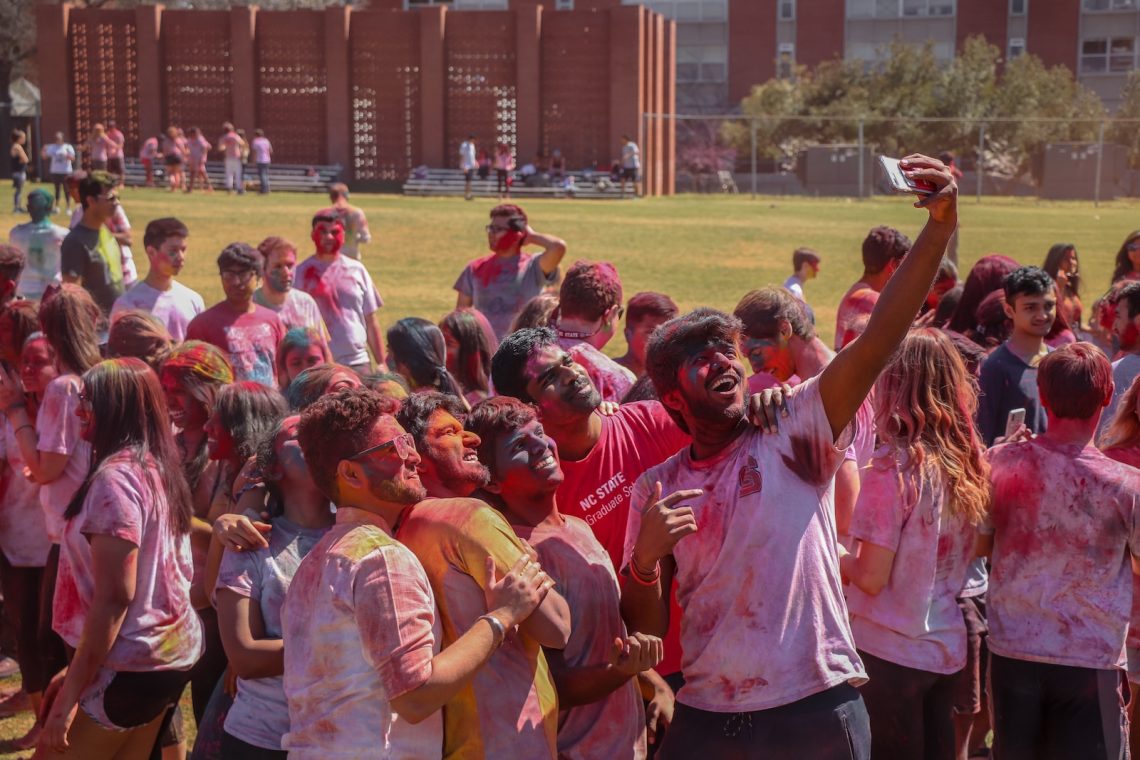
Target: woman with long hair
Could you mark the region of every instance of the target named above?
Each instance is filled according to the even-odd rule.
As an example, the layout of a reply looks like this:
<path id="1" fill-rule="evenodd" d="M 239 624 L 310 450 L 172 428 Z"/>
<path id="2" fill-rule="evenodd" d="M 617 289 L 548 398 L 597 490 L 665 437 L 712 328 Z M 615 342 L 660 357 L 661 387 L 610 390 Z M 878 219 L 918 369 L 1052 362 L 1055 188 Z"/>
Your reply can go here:
<path id="1" fill-rule="evenodd" d="M 1116 255 L 1114 269 L 1110 284 L 1114 284 L 1121 280 L 1127 279 L 1131 280 L 1140 279 L 1140 230 L 1134 230 L 1124 240 Z"/>
<path id="2" fill-rule="evenodd" d="M 435 390 L 463 398 L 464 391 L 447 367 L 447 352 L 445 339 L 439 327 L 424 318 L 408 317 L 399 321 L 387 330 L 388 357 L 389 365 L 407 379 L 413 390 Z"/>
<path id="3" fill-rule="evenodd" d="M 19 300 L 11 302 L 0 311 L 0 358 L 15 366 L 19 361 L 23 346 L 30 335 L 40 331 L 37 303 L 27 300 Z"/>
<path id="4" fill-rule="evenodd" d="M 40 306 L 39 317 L 45 339 L 53 355 L 57 376 L 46 384 L 40 401 L 30 408 L 20 377 L 11 366 L 0 372 L 0 407 L 4 410 L 26 471 L 39 486 L 39 498 L 51 547 L 44 568 L 39 609 L 38 637 L 41 654 L 49 678 L 65 666 L 63 646 L 53 631 L 53 603 L 66 509 L 88 474 L 92 447 L 81 437 L 81 426 L 77 416 L 82 388 L 81 375 L 100 361 L 96 328 L 101 312 L 88 293 L 79 285 L 65 284 Z"/>
<path id="5" fill-rule="evenodd" d="M 967 662 L 967 628 L 957 602 L 974 555 L 976 527 L 983 521 L 989 504 L 989 471 L 973 421 L 977 394 L 955 347 L 943 333 L 928 328 L 912 331 L 874 386 L 875 423 L 881 445 L 864 477 L 850 532 L 860 542 L 856 554 L 844 556 L 840 565 L 850 584 L 848 599 L 853 635 L 871 681 L 861 690 L 870 718 L 875 758 L 945 760 L 956 757 L 953 712 L 957 674 Z"/>
<path id="6" fill-rule="evenodd" d="M 348 366 L 332 363 L 318 365 L 304 370 L 296 376 L 285 391 L 285 398 L 290 409 L 298 413 L 302 411 L 322 396 L 348 388 L 360 387 L 364 384 L 360 376 Z"/>
<path id="7" fill-rule="evenodd" d="M 446 346 L 446 367 L 462 388 L 464 397 L 469 404 L 473 405 L 491 396 L 490 370 L 492 357 L 496 351 L 498 342 L 488 321 L 480 312 L 472 308 L 460 308 L 449 313 L 441 320 L 439 327 L 443 334 Z"/>
<path id="8" fill-rule="evenodd" d="M 34 714 L 38 717 L 44 691 L 58 661 L 45 657 L 39 639 L 39 625 L 44 569 L 52 546 L 39 498 L 40 486 L 23 476 L 25 466 L 12 426 L 4 420 L 2 434 L 2 455 L 0 459 L 0 498 L 3 504 L 4 519 L 0 521 L 0 586 L 5 600 L 4 613 L 15 632 L 17 645 L 16 658 L 19 665 L 23 691 L 27 694 Z M 53 351 L 42 333 L 33 333 L 25 343 L 18 364 L 29 417 L 35 419 L 47 387 L 58 375 Z M 28 749 L 36 744 L 40 728 L 38 720 L 26 735 L 15 742 L 17 749 Z M 62 651 L 62 645 L 52 632 L 54 651 Z"/>
<path id="9" fill-rule="evenodd" d="M 279 420 L 258 446 L 256 462 L 269 494 L 268 509 L 270 534 L 259 544 L 223 553 L 216 588 L 216 599 L 221 635 L 230 664 L 237 677 L 237 696 L 225 719 L 221 748 L 222 760 L 254 758 L 286 757 L 280 742 L 289 728 L 289 716 L 283 681 L 283 652 L 281 610 L 288 587 L 302 559 L 334 523 L 329 501 L 314 484 L 296 438 L 300 415 L 292 415 Z M 247 525 L 262 519 L 259 509 L 242 514 Z"/>
<path id="10" fill-rule="evenodd" d="M 140 359 L 157 372 L 174 345 L 174 341 L 166 327 L 160 320 L 150 313 L 135 308 L 118 313 L 113 319 L 108 337 L 107 352 L 110 358 L 136 357 Z"/>
<path id="11" fill-rule="evenodd" d="M 1057 243 L 1050 248 L 1042 267 L 1056 282 L 1059 293 L 1058 312 L 1063 314 L 1071 329 L 1086 330 L 1083 316 L 1083 307 L 1080 297 L 1080 279 L 1078 254 L 1073 243 Z"/>
<path id="12" fill-rule="evenodd" d="M 26 212 L 21 204 L 23 189 L 27 179 L 27 167 L 29 163 L 29 158 L 25 148 L 26 142 L 26 132 L 14 128 L 11 133 L 10 162 L 10 174 L 13 184 L 13 213 L 22 213 Z"/>
<path id="13" fill-rule="evenodd" d="M 55 629 L 75 651 L 61 687 L 46 714 L 40 746 L 68 758 L 148 757 L 163 719 L 177 703 L 202 650 L 202 630 L 188 598 L 192 570 L 189 537 L 192 509 L 161 387 L 153 371 L 138 359 L 127 358 L 102 361 L 83 374 L 80 416 L 83 436 L 92 448 L 89 474 L 67 507 L 55 604 Z"/>
<path id="14" fill-rule="evenodd" d="M 969 272 L 963 285 L 963 291 L 957 308 L 948 325 L 948 329 L 970 336 L 977 325 L 976 313 L 983 300 L 993 291 L 1001 289 L 1005 276 L 1019 267 L 1018 263 L 1010 257 L 997 253 L 984 256 L 977 261 Z"/>

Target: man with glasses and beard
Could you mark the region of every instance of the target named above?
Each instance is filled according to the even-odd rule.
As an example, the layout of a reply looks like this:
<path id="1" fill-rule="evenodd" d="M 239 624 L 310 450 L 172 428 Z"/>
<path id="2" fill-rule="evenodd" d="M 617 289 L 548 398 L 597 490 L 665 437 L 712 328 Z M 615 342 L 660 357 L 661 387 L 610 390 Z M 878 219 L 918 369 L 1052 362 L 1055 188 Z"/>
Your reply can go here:
<path id="1" fill-rule="evenodd" d="M 291 725 L 281 745 L 294 758 L 361 757 L 440 758 L 444 745 L 439 709 L 471 689 L 471 680 L 504 643 L 508 631 L 523 623 L 548 594 L 553 581 L 523 552 L 499 580 L 499 568 L 486 559 L 479 572 L 486 578 L 477 614 L 441 650 L 434 593 L 422 566 L 412 553 L 393 537 L 393 527 L 403 512 L 424 498 L 425 490 L 416 471 L 420 461 L 413 440 L 392 416 L 397 403 L 360 387 L 322 397 L 303 413 L 297 435 L 314 483 L 337 506 L 336 523 L 302 561 L 287 594 L 282 613 L 284 637 L 284 680 Z"/>
<path id="2" fill-rule="evenodd" d="M 396 419 L 408 430 L 422 456 L 417 456 L 416 470 L 428 496 L 402 515 L 396 536 L 421 562 L 438 604 L 443 643 L 446 648 L 488 612 L 486 594 L 496 572 L 503 572 L 530 554 L 500 513 L 472 495 L 489 483 L 489 470 L 477 459 L 478 436 L 463 429 L 464 406 L 458 398 L 434 392 L 413 395 L 404 401 Z M 478 671 L 471 684 L 449 700 L 444 709 L 444 756 L 482 757 L 555 758 L 558 723 L 557 698 L 554 683 L 542 647 L 562 649 L 570 637 L 570 613 L 564 599 L 552 591 L 492 657 L 491 666 Z"/>

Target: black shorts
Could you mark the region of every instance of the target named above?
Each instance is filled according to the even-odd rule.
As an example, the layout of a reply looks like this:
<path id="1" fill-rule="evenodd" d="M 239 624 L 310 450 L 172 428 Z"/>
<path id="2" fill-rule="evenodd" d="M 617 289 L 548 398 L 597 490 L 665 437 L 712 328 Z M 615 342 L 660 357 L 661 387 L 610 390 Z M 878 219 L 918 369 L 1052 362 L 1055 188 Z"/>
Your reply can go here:
<path id="1" fill-rule="evenodd" d="M 179 156 L 175 155 L 168 155 L 164 157 L 164 162 L 166 166 L 179 166 L 183 163 L 183 159 Z"/>
<path id="2" fill-rule="evenodd" d="M 143 726 L 161 716 L 178 703 L 190 676 L 190 670 L 169 670 L 138 672 L 114 672 L 103 670 L 81 700 L 81 708 L 99 725 L 112 729 L 127 730 Z"/>
<path id="3" fill-rule="evenodd" d="M 636 182 L 638 179 L 638 170 L 635 168 L 623 168 L 620 174 L 620 178 L 623 182 L 627 180 Z"/>
<path id="4" fill-rule="evenodd" d="M 466 169 L 464 173 L 465 180 L 469 182 L 472 180 L 475 173 L 475 169 Z"/>
<path id="5" fill-rule="evenodd" d="M 1043 758 L 1099 758 L 1116 760 L 1122 756 L 1128 745 L 1127 707 L 1130 695 L 1124 671 L 1092 669 L 1035 662 L 1004 657 L 991 653 L 988 682 L 994 735 L 993 756 L 1011 760 Z"/>
<path id="6" fill-rule="evenodd" d="M 105 160 L 97 160 L 91 159 L 91 169 L 94 171 L 107 171 L 108 162 Z"/>
<path id="7" fill-rule="evenodd" d="M 124 174 L 125 167 L 123 158 L 118 157 L 116 158 L 109 158 L 107 162 L 107 171 L 113 174 L 121 175 Z"/>

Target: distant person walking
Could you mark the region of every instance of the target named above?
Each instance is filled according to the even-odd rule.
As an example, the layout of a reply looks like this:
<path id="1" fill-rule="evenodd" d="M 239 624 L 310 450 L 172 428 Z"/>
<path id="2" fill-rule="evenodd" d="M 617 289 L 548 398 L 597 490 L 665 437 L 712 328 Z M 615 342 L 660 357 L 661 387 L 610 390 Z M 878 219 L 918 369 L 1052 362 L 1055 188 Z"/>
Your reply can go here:
<path id="1" fill-rule="evenodd" d="M 75 147 L 66 142 L 64 132 L 55 132 L 55 143 L 44 147 L 40 155 L 49 161 L 49 174 L 54 186 L 54 204 L 53 213 L 58 213 L 61 193 L 65 201 L 66 209 L 70 214 L 71 206 L 71 200 L 65 185 L 67 177 L 73 172 L 76 155 Z"/>
<path id="2" fill-rule="evenodd" d="M 627 133 L 621 137 L 623 142 L 621 153 L 621 173 L 620 177 L 621 189 L 621 195 L 624 199 L 626 193 L 626 182 L 630 181 L 633 186 L 634 196 L 640 195 L 638 188 L 641 166 L 639 147 Z"/>
<path id="3" fill-rule="evenodd" d="M 24 146 L 26 142 L 26 134 L 21 130 L 15 129 L 11 132 L 10 167 L 13 186 L 13 213 L 25 213 L 21 203 L 24 185 L 27 177 L 27 167 L 29 159 Z"/>
<path id="4" fill-rule="evenodd" d="M 154 162 L 160 156 L 159 145 L 159 141 L 157 137 L 151 136 L 144 141 L 140 149 L 139 158 L 144 168 L 145 174 L 145 187 L 155 187 L 154 176 Z"/>
<path id="5" fill-rule="evenodd" d="M 162 151 L 169 189 L 172 192 L 181 186 L 183 181 L 183 167 L 185 160 L 185 150 L 176 127 L 171 126 L 167 129 L 162 146 Z"/>
<path id="6" fill-rule="evenodd" d="M 474 175 L 478 168 L 477 151 L 474 134 L 468 134 L 467 138 L 460 146 L 459 150 L 460 168 L 464 172 L 465 182 L 465 199 L 469 201 L 473 199 L 472 188 L 472 182 Z"/>
<path id="7" fill-rule="evenodd" d="M 106 171 L 108 167 L 108 158 L 114 143 L 107 134 L 103 124 L 97 123 L 92 126 L 92 131 L 87 143 L 87 147 L 90 160 L 91 171 Z"/>
<path id="8" fill-rule="evenodd" d="M 243 137 L 236 131 L 231 123 L 227 122 L 222 125 L 223 133 L 218 142 L 217 150 L 223 154 L 224 164 L 224 181 L 228 194 L 236 191 L 239 195 L 244 193 L 242 165 L 243 161 L 243 151 L 248 147 Z"/>
<path id="9" fill-rule="evenodd" d="M 257 167 L 259 182 L 259 194 L 266 194 L 270 192 L 269 176 L 268 174 L 272 156 L 272 146 L 270 142 L 265 136 L 264 129 L 255 129 L 255 136 L 250 146 L 254 161 Z"/>
<path id="10" fill-rule="evenodd" d="M 372 240 L 367 218 L 363 210 L 349 203 L 349 189 L 344 183 L 334 183 L 329 186 L 328 191 L 332 206 L 320 211 L 319 215 L 331 215 L 336 217 L 341 221 L 344 232 L 344 242 L 340 252 L 353 259 L 360 260 L 361 254 L 359 246 Z"/>
<path id="11" fill-rule="evenodd" d="M 206 191 L 212 193 L 213 189 L 207 173 L 206 163 L 208 153 L 212 147 L 198 127 L 190 127 L 188 142 L 190 183 L 184 192 L 189 193 L 193 191 L 196 181 L 200 180 Z"/>
<path id="12" fill-rule="evenodd" d="M 125 143 L 125 135 L 117 126 L 115 120 L 108 120 L 107 125 L 107 136 L 111 143 L 108 149 L 107 160 L 107 171 L 116 176 L 120 185 L 122 185 L 125 177 L 124 149 Z"/>
<path id="13" fill-rule="evenodd" d="M 510 174 L 516 165 L 509 146 L 505 143 L 500 143 L 497 148 L 494 163 L 497 179 L 497 192 L 500 199 L 509 199 L 511 181 Z"/>

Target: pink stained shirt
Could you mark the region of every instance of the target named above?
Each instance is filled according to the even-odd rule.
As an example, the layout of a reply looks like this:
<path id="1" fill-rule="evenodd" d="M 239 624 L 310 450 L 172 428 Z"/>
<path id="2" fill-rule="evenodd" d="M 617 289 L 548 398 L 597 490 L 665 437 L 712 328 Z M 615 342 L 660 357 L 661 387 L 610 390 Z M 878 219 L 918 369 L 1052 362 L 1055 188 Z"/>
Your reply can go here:
<path id="1" fill-rule="evenodd" d="M 233 367 L 236 381 L 254 381 L 270 387 L 276 387 L 276 349 L 287 330 L 275 312 L 257 304 L 251 312 L 237 313 L 225 302 L 221 302 L 193 318 L 186 329 L 186 340 L 200 340 L 213 344 L 225 352 Z"/>
<path id="2" fill-rule="evenodd" d="M 858 335 L 853 329 L 855 324 L 860 318 L 869 317 L 879 297 L 880 293 L 859 282 L 854 284 L 844 296 L 837 309 L 837 320 L 835 336 L 835 350 L 839 351 Z"/>
<path id="3" fill-rule="evenodd" d="M 108 149 L 108 158 L 122 158 L 124 154 L 125 136 L 121 130 L 114 128 L 107 131 L 107 137 L 112 142 Z"/>
<path id="4" fill-rule="evenodd" d="M 80 513 L 68 521 L 60 549 L 60 560 L 53 606 L 53 628 L 70 646 L 78 648 L 96 587 L 89 538 L 94 535 L 114 536 L 137 546 L 135 593 L 103 666 L 116 671 L 185 670 L 194 665 L 204 650 L 202 625 L 189 600 L 192 571 L 189 534 L 175 534 L 170 507 L 153 459 L 140 465 L 136 453 L 124 450 L 112 455 L 99 466 L 92 479 Z"/>
<path id="5" fill-rule="evenodd" d="M 266 164 L 270 163 L 272 154 L 272 147 L 270 141 L 264 137 L 255 137 L 250 145 L 250 147 L 255 163 L 262 164 Z"/>
<path id="6" fill-rule="evenodd" d="M 80 437 L 80 422 L 75 412 L 79 405 L 79 396 L 82 385 L 78 374 L 64 374 L 49 382 L 36 418 L 37 450 L 41 452 L 68 455 L 68 460 L 61 475 L 53 481 L 42 484 L 39 490 L 40 503 L 43 509 L 48 536 L 53 543 L 59 543 L 64 529 L 64 514 L 70 501 L 86 478 L 90 464 L 91 445 Z"/>
<path id="7" fill-rule="evenodd" d="M 231 159 L 240 159 L 242 151 L 241 146 L 241 138 L 234 132 L 231 131 L 226 133 L 219 139 L 218 148 L 223 154 L 224 158 Z"/>
<path id="8" fill-rule="evenodd" d="M 994 492 L 990 519 L 983 532 L 992 531 L 994 538 L 987 602 L 990 650 L 1003 657 L 1083 668 L 1114 669 L 1125 665 L 1124 643 L 1132 606 L 1132 557 L 1140 548 L 1140 525 L 1136 502 L 1140 493 L 1140 472 L 1110 459 L 1095 448 L 1058 444 L 1040 437 L 1032 441 L 1000 445 L 988 451 Z"/>
<path id="9" fill-rule="evenodd" d="M 1130 618 L 1126 640 L 1127 649 L 1140 650 L 1140 575 L 1133 573 L 1132 580 L 1133 592 Z M 1114 460 L 1133 468 L 1140 468 L 1140 447 L 1116 448 L 1104 449 L 1105 455 Z M 1140 678 L 1140 672 L 1135 672 L 1130 669 L 1130 681 Z"/>
<path id="10" fill-rule="evenodd" d="M 790 415 L 773 435 L 750 427 L 716 456 L 694 462 L 688 447 L 643 475 L 635 486 L 623 562 L 627 566 L 640 528 L 640 506 L 648 503 L 654 481 L 662 482 L 664 496 L 681 489 L 703 488 L 705 494 L 685 503 L 694 510 L 699 531 L 680 540 L 674 548 L 676 596 L 684 611 L 681 630 L 685 684 L 676 697 L 682 704 L 713 712 L 746 712 L 782 706 L 848 681 L 860 685 L 867 676 L 853 644 L 839 573 L 834 512 L 834 476 L 854 433 L 852 424 L 834 441 L 815 377 L 797 387 L 788 400 Z"/>
<path id="11" fill-rule="evenodd" d="M 851 527 L 853 538 L 895 552 L 888 584 L 874 597 L 853 584 L 848 587 L 847 599 L 855 642 L 860 650 L 894 663 L 926 672 L 952 675 L 966 665 L 966 627 L 956 601 L 974 555 L 976 531 L 961 515 L 954 515 L 949 508 L 949 494 L 942 475 L 933 468 L 910 467 L 911 460 L 906 453 L 883 447 L 877 451 L 869 468 L 863 471 L 862 484 Z"/>
<path id="12" fill-rule="evenodd" d="M 288 590 L 281 613 L 284 637 L 284 687 L 289 706 L 289 729 L 281 745 L 296 760 L 372 757 L 429 760 L 443 756 L 442 718 L 438 711 L 419 724 L 411 725 L 394 714 L 391 701 L 421 686 L 431 677 L 433 657 L 440 651 L 435 600 L 422 565 L 408 549 L 393 538 L 389 526 L 379 517 L 364 510 L 343 507 L 337 510 L 336 523 L 302 560 Z"/>
<path id="13" fill-rule="evenodd" d="M 572 516 L 565 516 L 563 525 L 512 526 L 519 537 L 535 548 L 543 570 L 557 582 L 555 588 L 567 601 L 574 624 L 568 643 L 561 653 L 566 666 L 573 668 L 606 665 L 609 661 L 615 638 L 625 638 L 628 634 L 620 612 L 620 593 L 616 576 L 608 555 L 584 521 Z M 625 684 L 598 701 L 560 711 L 557 744 L 559 760 L 590 760 L 605 758 L 642 760 L 646 755 L 646 729 L 644 707 L 636 679 L 631 677 Z"/>
<path id="14" fill-rule="evenodd" d="M 619 403 L 637 381 L 637 377 L 629 370 L 621 365 L 598 349 L 581 339 L 559 337 L 559 346 L 584 368 L 604 401 Z"/>
<path id="15" fill-rule="evenodd" d="M 195 137 L 188 139 L 188 150 L 190 162 L 194 164 L 204 164 L 207 158 L 207 154 L 212 147 L 205 137 L 200 134 Z"/>
<path id="16" fill-rule="evenodd" d="M 0 477 L 0 482 L 7 483 L 0 492 L 0 547 L 7 561 L 14 567 L 44 567 L 51 544 L 39 498 L 40 486 L 30 481 L 24 474 L 25 463 L 11 424 L 4 419 L 0 439 L 0 466 L 5 470 Z"/>

